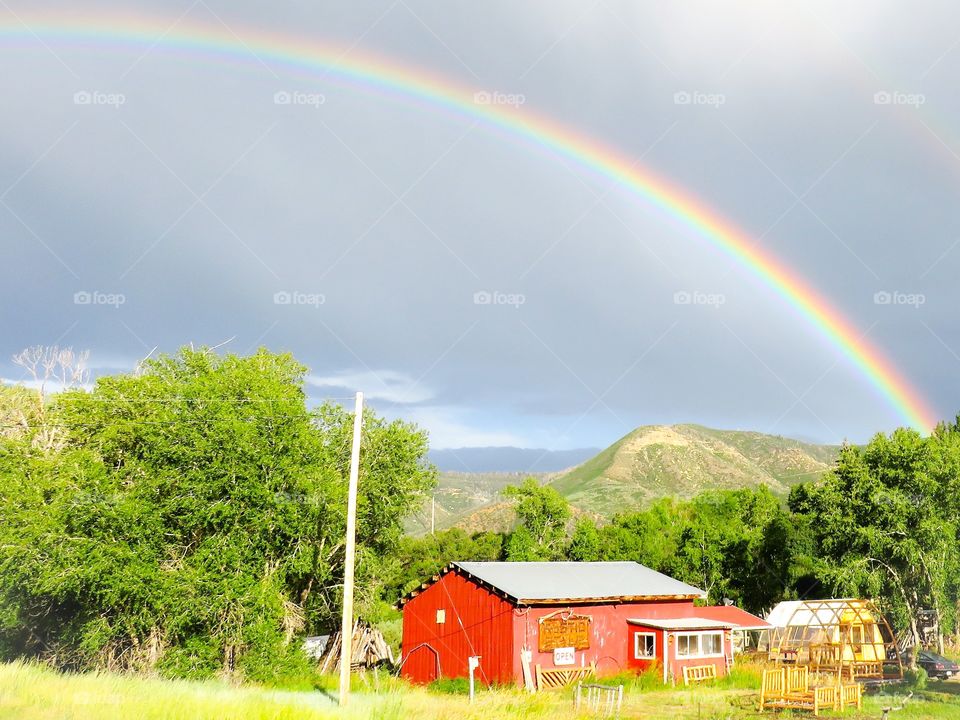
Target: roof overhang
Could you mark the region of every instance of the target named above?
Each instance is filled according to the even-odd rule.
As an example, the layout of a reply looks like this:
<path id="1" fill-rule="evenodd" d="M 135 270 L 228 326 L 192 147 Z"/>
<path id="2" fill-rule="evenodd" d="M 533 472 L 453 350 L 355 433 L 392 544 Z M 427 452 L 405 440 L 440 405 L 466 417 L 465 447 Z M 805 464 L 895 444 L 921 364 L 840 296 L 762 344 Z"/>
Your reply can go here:
<path id="1" fill-rule="evenodd" d="M 546 606 L 586 604 L 624 604 L 644 602 L 691 601 L 703 598 L 701 594 L 688 594 L 686 595 L 649 595 L 627 596 L 597 597 L 545 599 L 529 598 L 516 600 L 517 604 L 528 606 Z"/>
<path id="2" fill-rule="evenodd" d="M 717 630 L 724 630 L 741 629 L 734 625 L 720 621 L 694 617 L 686 618 L 631 618 L 627 619 L 628 624 L 663 630 L 674 631 Z"/>

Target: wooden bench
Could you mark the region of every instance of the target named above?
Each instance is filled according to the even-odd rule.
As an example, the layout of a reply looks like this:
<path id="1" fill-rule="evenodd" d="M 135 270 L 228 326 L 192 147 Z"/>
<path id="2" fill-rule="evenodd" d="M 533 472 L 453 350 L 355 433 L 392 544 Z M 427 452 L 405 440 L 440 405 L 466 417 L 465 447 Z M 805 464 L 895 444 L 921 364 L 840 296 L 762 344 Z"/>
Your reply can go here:
<path id="1" fill-rule="evenodd" d="M 760 711 L 767 709 L 794 709 L 811 711 L 818 717 L 822 709 L 836 709 L 838 702 L 838 686 L 828 686 L 809 688 L 809 673 L 806 666 L 763 671 L 760 699 Z"/>
<path id="2" fill-rule="evenodd" d="M 595 664 L 591 662 L 590 666 L 565 668 L 545 669 L 538 664 L 535 669 L 537 690 L 552 689 L 559 689 L 580 681 L 595 674 Z"/>
<path id="3" fill-rule="evenodd" d="M 713 680 L 717 679 L 717 671 L 715 665 L 711 664 L 710 665 L 690 666 L 683 668 L 684 685 Z"/>
<path id="4" fill-rule="evenodd" d="M 862 696 L 863 686 L 855 682 L 853 683 L 841 683 L 838 688 L 837 703 L 837 709 L 841 711 L 847 706 L 855 706 L 858 710 L 862 708 Z"/>
<path id="5" fill-rule="evenodd" d="M 855 661 L 850 666 L 850 671 L 851 679 L 858 677 L 869 678 L 884 678 L 883 661 Z"/>

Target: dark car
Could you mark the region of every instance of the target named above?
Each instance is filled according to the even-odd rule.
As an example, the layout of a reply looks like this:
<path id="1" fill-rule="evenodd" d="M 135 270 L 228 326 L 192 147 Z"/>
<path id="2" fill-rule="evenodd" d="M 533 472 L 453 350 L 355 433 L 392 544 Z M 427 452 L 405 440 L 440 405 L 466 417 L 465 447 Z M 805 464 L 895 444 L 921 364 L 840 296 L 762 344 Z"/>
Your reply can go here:
<path id="1" fill-rule="evenodd" d="M 924 650 L 918 652 L 917 661 L 918 665 L 924 669 L 929 677 L 933 678 L 946 679 L 958 674 L 960 674 L 960 665 L 938 654 Z"/>

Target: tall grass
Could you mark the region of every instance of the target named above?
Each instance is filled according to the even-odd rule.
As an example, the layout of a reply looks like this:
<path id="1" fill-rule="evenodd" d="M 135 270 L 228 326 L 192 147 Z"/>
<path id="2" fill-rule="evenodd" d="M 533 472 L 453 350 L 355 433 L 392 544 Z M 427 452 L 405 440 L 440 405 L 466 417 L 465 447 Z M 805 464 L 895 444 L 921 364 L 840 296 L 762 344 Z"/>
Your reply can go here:
<path id="1" fill-rule="evenodd" d="M 253 686 L 238 687 L 215 681 L 176 681 L 107 674 L 62 674 L 36 664 L 0 664 L 0 720 L 225 720 L 360 720 L 404 720 L 426 718 L 433 720 L 574 720 L 572 691 L 529 694 L 514 688 L 478 689 L 474 704 L 466 697 L 408 685 L 382 673 L 355 679 L 349 708 L 341 711 L 336 705 L 334 678 L 325 678 L 319 691 L 300 692 Z M 736 720 L 757 718 L 757 682 L 754 668 L 742 666 L 729 678 L 690 688 L 663 686 L 658 672 L 603 679 L 604 684 L 625 684 L 622 717 L 679 720 Z M 892 716 L 892 720 L 960 720 L 960 683 L 934 683 Z M 889 695 L 867 697 L 862 716 L 879 718 L 881 707 L 902 704 L 902 699 Z M 887 690 L 904 695 L 906 690 Z M 844 714 L 853 720 L 854 712 Z"/>

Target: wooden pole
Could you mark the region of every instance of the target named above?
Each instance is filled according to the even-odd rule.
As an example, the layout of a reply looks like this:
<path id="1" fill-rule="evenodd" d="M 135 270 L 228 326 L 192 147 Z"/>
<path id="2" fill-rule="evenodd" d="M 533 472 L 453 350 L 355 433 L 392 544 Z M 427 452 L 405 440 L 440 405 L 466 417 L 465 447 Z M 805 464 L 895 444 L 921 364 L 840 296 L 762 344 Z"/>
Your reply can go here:
<path id="1" fill-rule="evenodd" d="M 356 399 L 350 471 L 349 479 L 343 595 L 343 609 L 341 629 L 339 696 L 339 703 L 342 708 L 347 705 L 350 687 L 350 674 L 352 657 L 354 576 L 355 554 L 356 517 L 363 402 L 363 392 L 356 392 Z"/>

